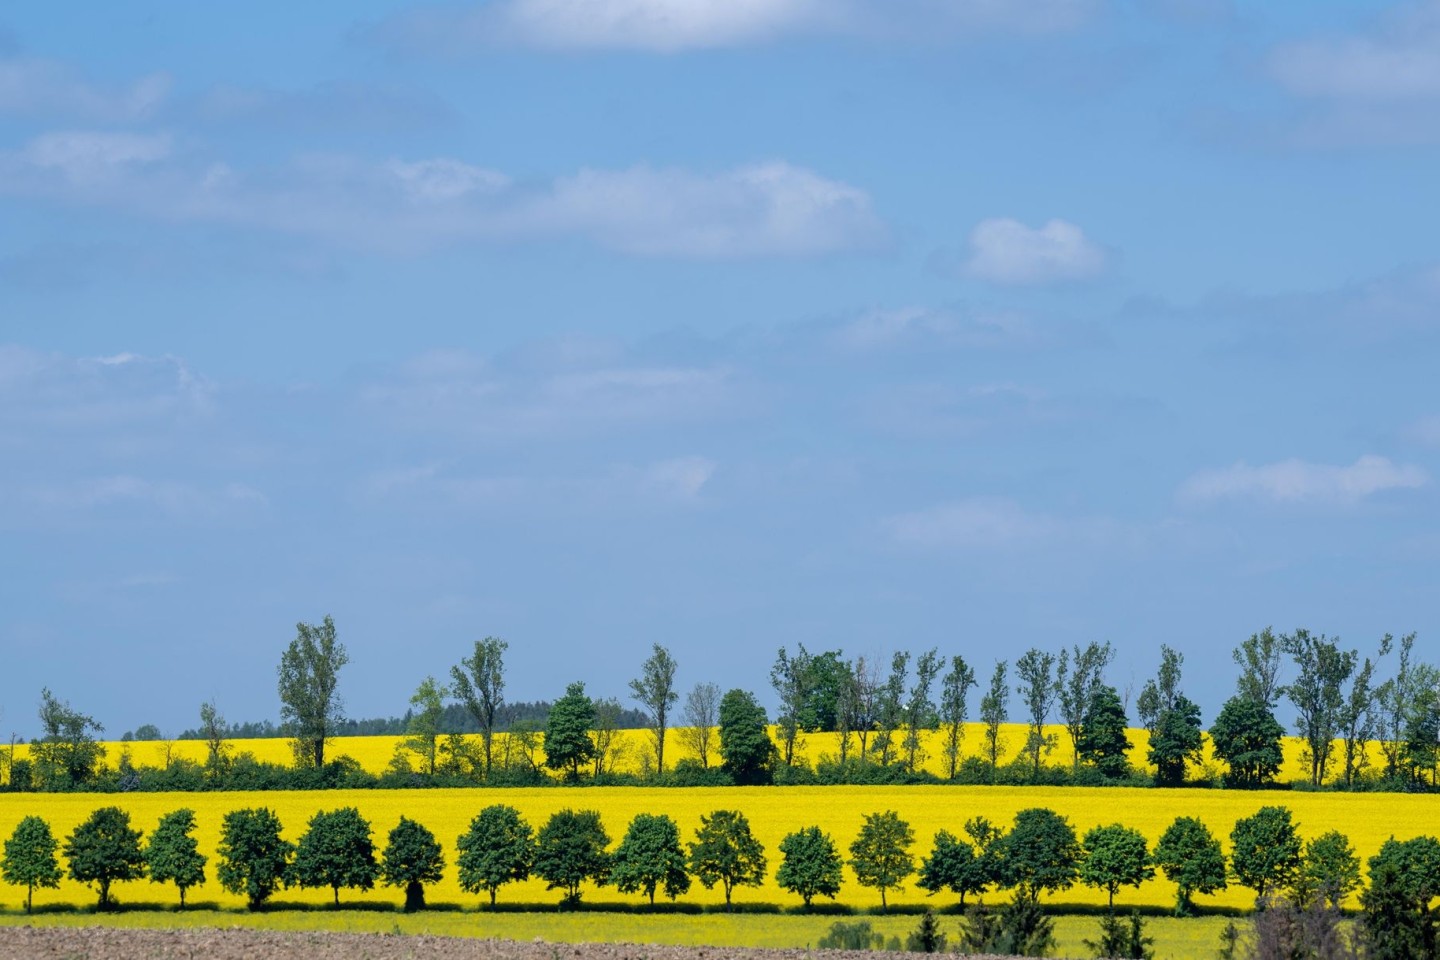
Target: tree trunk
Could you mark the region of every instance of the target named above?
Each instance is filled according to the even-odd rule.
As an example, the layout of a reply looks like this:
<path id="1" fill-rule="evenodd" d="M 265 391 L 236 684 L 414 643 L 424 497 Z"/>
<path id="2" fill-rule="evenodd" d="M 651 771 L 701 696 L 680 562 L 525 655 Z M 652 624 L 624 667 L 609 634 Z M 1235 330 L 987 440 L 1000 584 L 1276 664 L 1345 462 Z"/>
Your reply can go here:
<path id="1" fill-rule="evenodd" d="M 32 882 L 28 887 L 26 905 L 26 913 L 29 914 L 32 912 L 33 895 L 34 884 Z"/>
<path id="2" fill-rule="evenodd" d="M 882 900 L 882 914 L 889 912 L 886 897 L 886 892 L 884 887 L 880 887 L 880 892 Z"/>
<path id="3" fill-rule="evenodd" d="M 406 889 L 405 912 L 413 912 L 426 909 L 423 885 L 417 881 L 410 881 L 407 885 Z"/>
<path id="4" fill-rule="evenodd" d="M 497 889 L 493 887 L 489 890 L 490 896 L 490 905 L 494 908 L 496 901 Z"/>
<path id="5" fill-rule="evenodd" d="M 339 901 L 338 897 L 339 885 L 332 887 L 333 892 L 334 896 L 333 905 L 337 907 L 339 906 Z"/>
<path id="6" fill-rule="evenodd" d="M 180 908 L 184 911 L 186 904 L 186 888 L 182 886 L 179 888 L 180 900 Z"/>

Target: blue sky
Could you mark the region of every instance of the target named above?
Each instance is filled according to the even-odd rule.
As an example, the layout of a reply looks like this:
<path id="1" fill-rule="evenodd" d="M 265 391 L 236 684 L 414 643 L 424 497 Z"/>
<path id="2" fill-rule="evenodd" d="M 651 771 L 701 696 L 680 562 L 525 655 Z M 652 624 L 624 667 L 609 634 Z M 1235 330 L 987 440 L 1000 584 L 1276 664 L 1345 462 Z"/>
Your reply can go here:
<path id="1" fill-rule="evenodd" d="M 1233 681 L 1227 650 L 1263 626 L 1322 630 L 1368 652 L 1386 631 L 1435 637 L 1440 403 L 1433 372 L 1440 342 L 1440 3 L 1230 3 L 1218 0 L 505 0 L 431 7 L 382 2 L 215 6 L 141 0 L 123 5 L 11 5 L 0 17 L 0 699 L 5 729 L 29 734 L 44 685 L 120 732 L 147 722 L 178 732 L 212 696 L 232 720 L 276 716 L 275 665 L 297 622 L 333 614 L 352 656 L 341 682 L 351 716 L 396 715 L 425 674 L 443 675 L 481 635 L 509 638 L 512 698 L 553 698 L 573 678 L 618 697 L 653 642 L 674 650 L 685 687 L 703 679 L 762 691 L 779 645 L 879 656 L 935 646 L 989 667 L 1026 649 L 1109 639 L 1120 653 L 1111 680 L 1139 688 L 1166 642 L 1186 653 L 1186 687 L 1212 717 Z"/>

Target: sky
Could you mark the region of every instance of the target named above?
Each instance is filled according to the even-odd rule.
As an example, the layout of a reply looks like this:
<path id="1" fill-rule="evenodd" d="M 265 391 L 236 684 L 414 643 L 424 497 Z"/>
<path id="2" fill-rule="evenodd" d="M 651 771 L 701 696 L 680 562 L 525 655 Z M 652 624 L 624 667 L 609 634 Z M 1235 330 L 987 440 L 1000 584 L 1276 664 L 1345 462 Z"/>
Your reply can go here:
<path id="1" fill-rule="evenodd" d="M 762 695 L 778 647 L 880 657 L 934 647 L 989 670 L 1029 649 L 1112 642 L 1111 682 L 1138 691 L 1166 643 L 1185 654 L 1184 687 L 1211 720 L 1234 683 L 1229 649 L 1264 627 L 1321 631 L 1366 654 L 1388 633 L 1437 637 L 1440 456 L 1440 3 L 1136 0 L 508 0 L 430 6 L 373 0 L 235 5 L 135 1 L 6 5 L 0 26 L 0 730 L 31 736 L 43 687 L 120 733 L 148 722 L 177 734 L 211 697 L 230 720 L 277 718 L 276 666 L 297 625 L 332 615 L 351 657 L 339 684 L 350 717 L 399 715 L 425 675 L 444 676 L 485 635 L 507 638 L 510 699 L 554 699 L 570 680 L 621 699 L 654 643 L 674 652 L 682 689 L 704 680 Z"/>

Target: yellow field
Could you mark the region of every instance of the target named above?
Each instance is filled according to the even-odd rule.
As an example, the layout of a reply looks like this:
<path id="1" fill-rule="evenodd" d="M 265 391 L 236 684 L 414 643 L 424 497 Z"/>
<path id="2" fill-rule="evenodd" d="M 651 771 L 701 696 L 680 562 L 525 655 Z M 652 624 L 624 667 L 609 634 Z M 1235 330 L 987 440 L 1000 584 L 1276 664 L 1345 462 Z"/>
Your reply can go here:
<path id="1" fill-rule="evenodd" d="M 1223 841 L 1236 820 L 1269 803 L 1290 806 L 1305 837 L 1336 829 L 1348 834 L 1362 859 L 1372 855 L 1386 838 L 1440 833 L 1440 798 L 1422 795 L 1281 793 L 1103 788 L 924 787 L 666 788 L 571 788 L 164 794 L 0 794 L 0 837 L 8 837 L 22 815 L 37 814 L 49 821 L 57 837 L 64 838 L 97 807 L 114 803 L 128 810 L 136 827 L 149 832 L 163 813 L 185 806 L 197 810 L 201 850 L 213 857 L 223 813 L 242 807 L 267 806 L 278 812 L 290 840 L 297 839 L 315 811 L 354 805 L 372 822 L 378 848 L 402 814 L 424 823 L 441 841 L 451 865 L 443 882 L 430 889 L 431 902 L 471 906 L 479 900 L 460 891 L 453 866 L 455 841 L 481 807 L 497 802 L 513 805 L 537 828 L 554 812 L 565 807 L 598 809 L 613 840 L 617 842 L 635 813 L 664 812 L 675 818 L 688 841 L 703 814 L 718 808 L 743 810 L 770 856 L 770 877 L 778 865 L 778 843 L 786 833 L 819 823 L 845 849 L 869 811 L 895 810 L 914 825 L 917 857 L 927 852 L 936 829 L 945 828 L 958 833 L 965 819 L 978 814 L 1006 824 L 1020 808 L 1046 805 L 1068 817 L 1079 834 L 1095 825 L 1120 821 L 1140 830 L 1153 842 L 1177 814 L 1199 816 Z M 1119 906 L 1172 904 L 1173 886 L 1158 878 L 1137 890 L 1121 891 Z M 501 890 L 501 902 L 554 905 L 560 897 L 537 880 Z M 118 885 L 114 894 L 123 902 L 169 903 L 175 892 L 143 881 Z M 93 893 L 67 879 L 58 891 L 38 891 L 36 905 L 93 902 Z M 736 902 L 797 903 L 770 880 L 762 887 L 736 890 Z M 238 908 L 241 899 L 223 892 L 213 881 L 190 894 L 191 903 Z M 848 870 L 840 901 L 859 908 L 879 906 L 879 896 L 855 883 Z M 399 891 L 379 890 L 368 893 L 342 892 L 342 901 L 358 904 L 399 903 Z M 329 901 L 329 890 L 289 890 L 280 895 L 281 902 L 319 905 Z M 1078 887 L 1055 898 L 1058 904 L 1099 905 L 1105 901 L 1098 891 Z M 1252 904 L 1252 893 L 1235 888 L 1199 904 L 1245 908 Z M 889 895 L 891 904 L 927 903 L 925 893 L 910 887 Z M 723 902 L 722 892 L 695 887 L 684 901 L 707 904 Z M 641 897 L 621 897 L 612 890 L 584 889 L 586 900 L 641 902 Z M 20 890 L 7 887 L 9 909 L 24 901 Z"/>

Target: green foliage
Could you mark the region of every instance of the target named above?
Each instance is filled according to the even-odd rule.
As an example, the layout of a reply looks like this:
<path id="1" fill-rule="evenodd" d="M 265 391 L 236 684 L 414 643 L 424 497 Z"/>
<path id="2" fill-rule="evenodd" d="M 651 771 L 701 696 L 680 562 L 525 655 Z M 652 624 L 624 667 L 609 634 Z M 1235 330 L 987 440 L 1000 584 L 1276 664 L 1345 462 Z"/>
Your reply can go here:
<path id="1" fill-rule="evenodd" d="M 1097 958 L 1113 958 L 1121 960 L 1153 960 L 1153 938 L 1144 935 L 1144 922 L 1138 912 L 1133 912 L 1127 920 L 1122 920 L 1110 912 L 1101 918 L 1101 935 L 1098 941 L 1084 940 L 1086 946 L 1093 950 Z"/>
<path id="2" fill-rule="evenodd" d="M 119 808 L 112 806 L 98 809 L 72 832 L 62 849 L 69 864 L 69 876 L 76 881 L 95 885 L 99 895 L 99 909 L 104 910 L 111 906 L 110 888 L 113 883 L 143 878 L 145 874 L 145 860 L 141 845 L 141 832 L 130 827 L 129 813 Z"/>
<path id="3" fill-rule="evenodd" d="M 1114 898 L 1121 886 L 1137 886 L 1154 876 L 1154 868 L 1150 859 L 1145 838 L 1139 831 L 1117 823 L 1109 826 L 1098 826 L 1087 832 L 1083 841 L 1084 857 L 1079 866 L 1079 877 L 1084 884 L 1107 891 L 1109 910 L 1113 916 Z"/>
<path id="4" fill-rule="evenodd" d="M 1081 847 L 1068 820 L 1048 808 L 1029 808 L 1016 814 L 1013 827 L 998 843 L 1003 875 L 1006 883 L 1019 888 L 1017 895 L 1023 899 L 1033 899 L 1043 892 L 1053 892 L 1069 888 L 1076 879 Z"/>
<path id="5" fill-rule="evenodd" d="M 545 765 L 552 770 L 564 771 L 570 780 L 578 780 L 583 766 L 593 761 L 596 755 L 596 746 L 590 735 L 596 716 L 595 704 L 585 692 L 583 681 L 568 684 L 565 694 L 552 707 L 546 723 L 544 739 Z"/>
<path id="6" fill-rule="evenodd" d="M 26 912 L 31 913 L 35 887 L 57 889 L 62 876 L 56 855 L 58 844 L 52 835 L 48 823 L 39 817 L 26 816 L 17 825 L 11 836 L 6 840 L 0 865 L 0 873 L 7 883 L 27 887 Z"/>
<path id="7" fill-rule="evenodd" d="M 294 880 L 302 887 L 331 887 L 334 895 L 334 904 L 339 905 L 339 890 L 343 887 L 367 891 L 372 889 L 379 874 L 370 825 L 353 806 L 330 811 L 317 812 L 309 821 L 308 828 L 299 843 L 292 868 Z"/>
<path id="8" fill-rule="evenodd" d="M 1296 633 L 1280 637 L 1281 649 L 1291 657 L 1297 669 L 1297 677 L 1283 689 L 1297 710 L 1297 730 L 1306 742 L 1306 755 L 1310 762 L 1312 785 L 1320 785 L 1325 779 L 1334 741 L 1341 732 L 1340 715 L 1344 706 L 1343 685 L 1355 671 L 1358 659 L 1356 651 L 1341 651 L 1336 641 L 1323 635 L 1314 635 L 1300 628 Z"/>
<path id="9" fill-rule="evenodd" d="M 723 885 L 727 910 L 731 904 L 733 888 L 738 885 L 759 886 L 764 880 L 767 864 L 762 844 L 753 836 L 747 818 L 739 811 L 717 810 L 701 817 L 701 825 L 696 832 L 696 838 L 689 846 L 690 872 L 709 890 L 718 882 Z"/>
<path id="10" fill-rule="evenodd" d="M 766 712 L 749 692 L 733 688 L 721 698 L 719 709 L 719 736 L 722 767 L 738 785 L 754 785 L 768 783 L 772 776 L 771 770 L 775 759 L 775 748 L 769 737 Z"/>
<path id="11" fill-rule="evenodd" d="M 230 750 L 226 741 L 227 725 L 213 700 L 201 704 L 199 711 L 201 724 L 199 730 L 207 745 L 205 768 L 206 774 L 213 780 L 223 780 L 230 770 Z"/>
<path id="12" fill-rule="evenodd" d="M 817 826 L 811 826 L 785 836 L 779 847 L 783 857 L 782 862 L 776 873 L 777 884 L 783 889 L 802 897 L 805 907 L 809 909 L 814 896 L 818 895 L 835 898 L 840 890 L 842 882 L 842 862 L 834 840 Z"/>
<path id="13" fill-rule="evenodd" d="M 610 860 L 605 851 L 610 839 L 602 825 L 599 812 L 591 810 L 577 811 L 566 809 L 553 814 L 538 834 L 533 870 L 535 874 L 548 883 L 547 889 L 561 889 L 566 892 L 562 903 L 571 906 L 580 904 L 580 885 L 588 879 L 600 886 L 607 882 Z"/>
<path id="14" fill-rule="evenodd" d="M 450 692 L 431 676 L 424 679 L 410 699 L 412 709 L 406 733 L 405 748 L 419 756 L 426 774 L 433 777 L 436 773 L 439 741 L 444 710 L 444 699 Z"/>
<path id="15" fill-rule="evenodd" d="M 1302 863 L 1291 891 L 1297 905 L 1304 907 L 1317 903 L 1338 909 L 1346 898 L 1360 886 L 1360 863 L 1345 835 L 1333 830 L 1307 842 Z"/>
<path id="16" fill-rule="evenodd" d="M 1008 719 L 1008 706 L 1009 690 L 1007 682 L 1007 662 L 997 660 L 987 693 L 981 698 L 979 715 L 984 727 L 984 756 L 989 768 L 992 780 L 999 764 L 999 758 L 1003 748 L 1001 727 Z"/>
<path id="17" fill-rule="evenodd" d="M 1093 690 L 1087 702 L 1076 742 L 1076 748 L 1080 761 L 1091 765 L 1105 777 L 1111 779 L 1123 779 L 1129 775 L 1128 751 L 1130 746 L 1127 730 L 1128 722 L 1123 705 L 1117 691 L 1112 687 L 1100 683 Z"/>
<path id="18" fill-rule="evenodd" d="M 641 677 L 630 681 L 630 688 L 634 696 L 648 712 L 656 757 L 656 773 L 664 773 L 664 760 L 665 735 L 671 709 L 678 701 L 679 695 L 674 686 L 674 681 L 677 665 L 668 649 L 657 643 L 653 645 L 651 656 L 643 662 Z"/>
<path id="19" fill-rule="evenodd" d="M 390 831 L 378 874 L 386 885 L 405 888 L 405 912 L 425 909 L 424 884 L 439 882 L 443 876 L 445 861 L 440 845 L 430 830 L 412 819 L 402 816 L 397 826 Z"/>
<path id="20" fill-rule="evenodd" d="M 173 882 L 179 891 L 180 905 L 183 910 L 188 888 L 202 884 L 205 878 L 204 868 L 208 858 L 199 852 L 197 840 L 193 834 L 196 824 L 195 813 L 189 809 L 180 809 L 162 816 L 145 849 L 145 859 L 151 883 Z"/>
<path id="21" fill-rule="evenodd" d="M 1210 731 L 1215 754 L 1229 766 L 1227 785 L 1247 789 L 1255 789 L 1269 785 L 1282 765 L 1283 757 L 1280 744 L 1284 731 L 1269 708 L 1262 702 L 1236 695 L 1225 702 Z"/>
<path id="22" fill-rule="evenodd" d="M 1293 885 L 1301 864 L 1302 844 L 1287 808 L 1275 806 L 1264 806 L 1252 816 L 1237 821 L 1231 833 L 1231 865 L 1233 874 L 1239 883 L 1256 891 L 1258 904 L 1263 905 L 1272 893 Z"/>
<path id="23" fill-rule="evenodd" d="M 980 905 L 969 908 L 961 925 L 961 952 L 1034 957 L 1045 956 L 1054 945 L 1054 921 L 1046 916 L 1037 901 L 1033 897 L 1018 896 L 1011 902 L 994 911 Z"/>
<path id="24" fill-rule="evenodd" d="M 818 948 L 856 951 L 881 949 L 884 943 L 883 935 L 874 933 L 871 923 L 866 919 L 853 922 L 836 921 L 832 924 L 828 933 L 820 937 L 817 943 Z"/>
<path id="25" fill-rule="evenodd" d="M 633 819 L 611 859 L 610 879 L 621 893 L 643 892 L 653 906 L 657 887 L 662 886 L 666 896 L 673 900 L 690 888 L 690 878 L 686 870 L 686 858 L 680 842 L 679 828 L 669 816 L 641 813 Z"/>
<path id="26" fill-rule="evenodd" d="M 532 828 L 514 807 L 496 804 L 485 808 L 472 821 L 467 832 L 460 837 L 457 844 L 459 851 L 457 863 L 461 888 L 470 893 L 489 892 L 491 906 L 495 904 L 497 891 L 503 884 L 527 880 L 535 860 L 535 843 Z"/>
<path id="27" fill-rule="evenodd" d="M 92 782 L 105 751 L 95 738 L 105 728 L 91 717 L 74 710 L 67 702 L 58 700 L 48 688 L 42 690 L 42 700 L 39 712 L 42 736 L 31 744 L 31 777 L 36 787 L 43 790 L 69 789 Z"/>
<path id="28" fill-rule="evenodd" d="M 923 759 L 921 748 L 921 735 L 924 730 L 934 728 L 938 721 L 930 694 L 940 670 L 941 664 L 937 648 L 919 654 L 915 661 L 915 678 L 907 694 L 903 711 L 905 734 L 902 744 L 905 754 L 905 769 L 914 774 Z"/>
<path id="29" fill-rule="evenodd" d="M 339 670 L 348 663 L 348 654 L 337 638 L 333 619 L 328 614 L 318 627 L 304 622 L 297 623 L 297 635 L 283 654 L 277 672 L 282 722 L 294 737 L 296 758 L 317 769 L 325 767 L 325 744 L 343 718 L 341 698 L 336 693 Z"/>
<path id="30" fill-rule="evenodd" d="M 983 857 L 976 854 L 975 848 L 942 829 L 936 833 L 931 854 L 922 859 L 917 886 L 931 894 L 947 890 L 960 895 L 960 906 L 964 906 L 966 894 L 982 894 L 993 879 L 986 871 L 987 863 Z"/>
<path id="31" fill-rule="evenodd" d="M 1370 860 L 1369 886 L 1361 896 L 1363 911 L 1360 934 L 1367 960 L 1433 960 L 1437 955 L 1437 931 L 1434 917 L 1428 908 L 1428 900 L 1417 899 L 1415 886 L 1407 874 L 1399 856 L 1387 856 L 1383 847 L 1382 852 Z"/>
<path id="32" fill-rule="evenodd" d="M 965 724 L 968 718 L 968 692 L 977 683 L 974 671 L 961 656 L 956 655 L 951 658 L 949 671 L 943 676 L 939 709 L 939 717 L 944 733 L 943 753 L 946 759 L 949 779 L 955 779 L 959 765 Z"/>
<path id="33" fill-rule="evenodd" d="M 1103 672 L 1115 655 L 1111 644 L 1092 641 L 1083 648 L 1076 644 L 1072 653 L 1062 648 L 1056 673 L 1055 687 L 1062 716 L 1074 748 L 1073 768 L 1077 769 L 1083 757 L 1081 747 L 1091 703 L 1097 693 L 1104 687 Z"/>
<path id="34" fill-rule="evenodd" d="M 1164 832 L 1157 843 L 1153 855 L 1153 861 L 1177 887 L 1176 915 L 1185 916 L 1193 912 L 1192 898 L 1195 893 L 1211 894 L 1227 888 L 1226 861 L 1219 842 L 1200 819 L 1182 816 L 1177 818 Z"/>
<path id="35" fill-rule="evenodd" d="M 1029 724 L 1025 749 L 1031 760 L 1032 775 L 1038 778 L 1042 759 L 1054 746 L 1055 737 L 1045 734 L 1044 728 L 1057 693 L 1053 675 L 1056 661 L 1055 655 L 1032 647 L 1016 661 L 1016 673 L 1021 682 L 1015 687 L 1027 706 Z"/>
<path id="36" fill-rule="evenodd" d="M 1203 744 L 1200 708 L 1183 695 L 1177 698 L 1172 706 L 1163 710 L 1158 716 L 1155 729 L 1151 737 L 1148 755 L 1149 762 L 1156 767 L 1155 783 L 1159 786 L 1183 786 L 1187 763 L 1200 761 Z"/>
<path id="37" fill-rule="evenodd" d="M 221 840 L 218 850 L 220 858 L 217 876 L 223 888 L 232 893 L 246 896 L 249 908 L 256 911 L 287 881 L 290 862 L 295 846 L 281 837 L 282 825 L 275 813 L 267 808 L 248 808 L 227 813 L 222 822 Z"/>
<path id="38" fill-rule="evenodd" d="M 908 952 L 936 953 L 945 951 L 947 937 L 939 930 L 939 923 L 934 910 L 926 909 L 917 928 L 907 936 L 905 948 Z"/>
<path id="39" fill-rule="evenodd" d="M 850 845 L 850 864 L 860 884 L 877 889 L 881 895 L 883 912 L 887 907 L 886 895 L 888 890 L 897 889 L 906 878 L 914 873 L 914 860 L 909 850 L 914 840 L 913 829 L 893 811 L 866 815 L 858 835 Z"/>
<path id="40" fill-rule="evenodd" d="M 452 692 L 474 719 L 480 730 L 484 746 L 485 774 L 488 779 L 492 770 L 493 760 L 493 739 L 496 711 L 503 702 L 504 680 L 503 656 L 509 644 L 500 638 L 488 637 L 475 642 L 472 656 L 462 659 L 461 664 L 451 668 Z"/>

